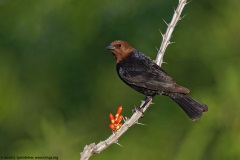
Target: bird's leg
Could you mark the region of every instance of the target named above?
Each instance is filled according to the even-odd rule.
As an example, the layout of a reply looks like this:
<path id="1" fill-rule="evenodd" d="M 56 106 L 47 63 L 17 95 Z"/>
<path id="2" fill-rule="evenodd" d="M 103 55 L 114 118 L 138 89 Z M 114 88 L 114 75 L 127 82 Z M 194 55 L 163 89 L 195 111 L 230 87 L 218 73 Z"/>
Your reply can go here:
<path id="1" fill-rule="evenodd" d="M 142 112 L 142 117 L 141 118 L 145 117 L 144 116 L 143 110 L 146 105 L 153 97 L 154 96 L 146 96 L 145 101 L 143 105 L 137 108 L 135 108 L 131 111 L 134 113 L 134 112 L 138 111 Z"/>
<path id="2" fill-rule="evenodd" d="M 143 105 L 139 107 L 139 110 L 143 110 L 143 109 L 146 105 L 153 97 L 154 96 L 146 96 L 145 101 Z"/>

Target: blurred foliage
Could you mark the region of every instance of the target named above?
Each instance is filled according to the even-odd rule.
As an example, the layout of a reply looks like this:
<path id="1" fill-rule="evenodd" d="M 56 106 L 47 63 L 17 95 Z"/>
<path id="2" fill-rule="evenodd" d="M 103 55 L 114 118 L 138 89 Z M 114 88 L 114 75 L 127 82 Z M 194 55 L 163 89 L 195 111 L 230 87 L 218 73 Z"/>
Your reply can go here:
<path id="1" fill-rule="evenodd" d="M 129 1 L 91 0 L 0 0 L 0 143 L 0 155 L 57 156 L 61 159 L 79 159 L 79 154 L 85 145 L 106 139 L 110 134 L 108 114 L 115 111 L 119 105 L 123 105 L 123 115 L 130 116 L 132 107 L 139 105 L 144 96 L 134 91 L 120 81 L 115 71 L 115 61 L 112 55 L 104 49 L 110 42 L 116 39 L 126 40 L 136 48 L 154 59 L 161 40 L 159 29 L 163 32 L 167 29 L 162 19 L 170 22 L 173 12 L 173 7 L 177 6 L 178 0 Z M 183 13 L 188 15 L 179 23 L 174 32 L 172 40 L 177 43 L 168 47 L 164 60 L 168 63 L 162 66 L 178 83 L 191 89 L 191 96 L 209 105 L 209 111 L 199 120 L 192 123 L 179 107 L 167 97 L 159 96 L 154 99 L 155 104 L 148 110 L 141 122 L 147 124 L 146 126 L 137 125 L 130 129 L 119 141 L 124 147 L 113 145 L 99 155 L 95 155 L 92 159 L 98 160 L 103 159 L 136 159 L 140 160 L 151 159 L 179 160 L 222 159 L 235 160 L 240 159 L 240 115 L 240 91 L 240 54 L 240 23 L 239 19 L 240 11 L 240 0 L 203 0 L 201 1 L 191 1 L 186 7 Z"/>

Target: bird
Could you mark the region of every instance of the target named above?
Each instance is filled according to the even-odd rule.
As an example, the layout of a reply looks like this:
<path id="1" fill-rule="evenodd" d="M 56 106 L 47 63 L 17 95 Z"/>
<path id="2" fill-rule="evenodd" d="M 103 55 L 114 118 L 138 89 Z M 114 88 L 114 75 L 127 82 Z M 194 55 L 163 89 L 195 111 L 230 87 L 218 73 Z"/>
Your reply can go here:
<path id="1" fill-rule="evenodd" d="M 153 97 L 156 95 L 162 95 L 170 97 L 173 101 L 177 103 L 189 117 L 190 119 L 194 121 L 200 118 L 203 112 L 208 112 L 208 106 L 192 98 L 187 95 L 190 91 L 188 88 L 178 85 L 173 78 L 158 65 L 152 60 L 147 56 L 131 46 L 130 44 L 124 41 L 120 40 L 116 40 L 107 45 L 106 49 L 110 50 L 116 60 L 116 70 L 119 78 L 129 86 L 135 90 L 147 96 Z"/>

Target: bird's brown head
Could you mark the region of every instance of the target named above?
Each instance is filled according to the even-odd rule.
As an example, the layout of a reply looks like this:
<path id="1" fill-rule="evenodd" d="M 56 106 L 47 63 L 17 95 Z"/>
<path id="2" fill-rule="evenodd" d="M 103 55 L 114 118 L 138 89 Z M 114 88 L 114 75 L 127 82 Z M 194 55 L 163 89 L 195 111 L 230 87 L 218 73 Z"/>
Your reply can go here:
<path id="1" fill-rule="evenodd" d="M 116 41 L 113 41 L 110 45 L 105 48 L 109 50 L 110 50 L 115 57 L 117 61 L 117 63 L 121 62 L 123 60 L 128 57 L 132 52 L 133 54 L 134 48 L 126 42 L 124 41 L 118 40 L 114 40 Z"/>

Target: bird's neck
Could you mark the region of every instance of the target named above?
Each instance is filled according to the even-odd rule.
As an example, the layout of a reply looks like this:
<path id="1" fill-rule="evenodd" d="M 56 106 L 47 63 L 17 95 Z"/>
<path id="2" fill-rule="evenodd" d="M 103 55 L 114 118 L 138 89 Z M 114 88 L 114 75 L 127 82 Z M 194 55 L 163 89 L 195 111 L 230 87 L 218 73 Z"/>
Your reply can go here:
<path id="1" fill-rule="evenodd" d="M 117 63 L 121 63 L 126 61 L 130 61 L 128 60 L 131 59 L 133 56 L 134 58 L 135 51 L 134 53 L 134 49 L 133 51 L 123 54 L 116 54 L 115 57 L 117 61 Z"/>

